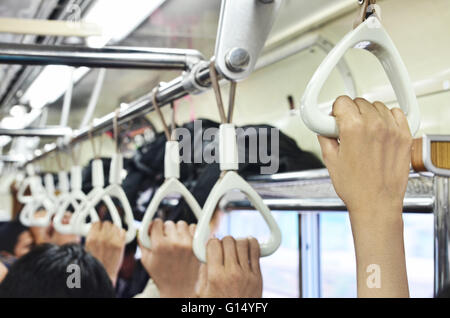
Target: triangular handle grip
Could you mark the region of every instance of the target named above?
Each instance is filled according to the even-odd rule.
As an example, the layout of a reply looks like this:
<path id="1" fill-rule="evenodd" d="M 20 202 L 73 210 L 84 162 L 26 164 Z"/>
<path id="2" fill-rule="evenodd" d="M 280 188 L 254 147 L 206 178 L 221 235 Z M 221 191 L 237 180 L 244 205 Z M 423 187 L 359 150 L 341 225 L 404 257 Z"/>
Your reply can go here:
<path id="1" fill-rule="evenodd" d="M 32 201 L 25 204 L 25 205 L 20 212 L 19 217 L 20 222 L 25 226 L 29 227 L 30 225 L 31 227 L 31 216 L 32 210 L 36 208 L 36 204 Z"/>
<path id="2" fill-rule="evenodd" d="M 110 212 L 111 217 L 113 222 L 117 227 L 122 228 L 122 223 L 116 207 L 113 202 L 111 198 L 107 195 L 103 195 L 103 188 L 95 188 L 88 194 L 87 198 L 86 203 L 74 212 L 75 221 L 74 225 L 78 234 L 82 236 L 87 236 L 91 228 L 93 223 L 98 222 L 100 219 L 96 210 L 95 211 L 95 207 L 99 202 L 103 201 Z M 94 205 L 90 204 L 90 202 L 96 199 L 97 195 L 101 195 L 101 199 Z M 86 222 L 86 218 L 89 214 L 91 218 L 89 223 Z"/>
<path id="3" fill-rule="evenodd" d="M 380 21 L 376 17 L 372 16 L 343 38 L 326 57 L 313 76 L 308 85 L 303 96 L 300 107 L 302 119 L 307 127 L 318 134 L 328 137 L 338 138 L 339 134 L 335 118 L 320 111 L 318 107 L 318 99 L 321 89 L 335 67 L 343 57 L 347 50 L 358 45 L 358 48 L 363 48 L 374 54 L 380 61 L 388 77 L 395 92 L 400 106 L 406 115 L 413 135 L 417 132 L 420 126 L 420 115 L 418 103 L 412 83 L 406 67 L 398 51 L 389 35 L 382 26 Z"/>
<path id="4" fill-rule="evenodd" d="M 51 217 L 54 213 L 55 206 L 54 202 L 48 195 L 42 184 L 40 177 L 35 175 L 25 180 L 21 186 L 25 186 L 25 188 L 19 189 L 19 201 L 25 204 L 20 214 L 20 220 L 25 226 L 45 227 L 50 224 Z M 47 213 L 45 217 L 34 218 L 39 209 L 43 206 Z M 30 196 L 24 196 L 24 190 L 29 186 L 31 194 Z"/>
<path id="5" fill-rule="evenodd" d="M 21 184 L 18 190 L 17 197 L 19 202 L 23 203 L 24 204 L 28 203 L 34 200 L 34 195 L 35 195 L 40 191 L 39 186 L 39 182 L 40 184 L 41 180 L 39 176 L 32 175 L 34 176 L 27 177 Z M 30 195 L 25 195 L 25 193 L 28 188 L 30 191 Z"/>
<path id="6" fill-rule="evenodd" d="M 42 195 L 34 201 L 25 205 L 27 206 L 31 206 L 27 214 L 28 222 L 27 226 L 40 227 L 46 227 L 50 225 L 51 219 L 55 211 L 55 207 L 54 202 L 47 197 Z M 46 212 L 45 216 L 36 218 L 35 216 L 42 206 Z"/>
<path id="7" fill-rule="evenodd" d="M 197 201 L 186 187 L 176 178 L 169 178 L 159 187 L 155 194 L 146 211 L 138 234 L 139 240 L 143 246 L 150 249 L 151 245 L 150 238 L 148 232 L 150 224 L 153 219 L 162 200 L 171 194 L 176 193 L 180 194 L 184 198 L 198 220 L 201 218 L 202 210 Z"/>
<path id="8" fill-rule="evenodd" d="M 59 206 L 57 210 L 53 220 L 53 224 L 56 230 L 62 234 L 77 234 L 75 230 L 74 223 L 75 218 L 73 214 L 68 224 L 63 224 L 62 222 L 67 209 L 71 204 L 75 211 L 79 209 L 79 208 L 86 200 L 86 195 L 81 191 L 73 191 L 64 197 Z"/>
<path id="9" fill-rule="evenodd" d="M 197 226 L 193 242 L 193 249 L 195 254 L 200 261 L 206 263 L 206 246 L 210 236 L 210 231 L 209 224 L 219 202 L 226 193 L 231 190 L 240 190 L 246 195 L 256 210 L 260 212 L 269 227 L 270 233 L 270 237 L 267 242 L 260 244 L 261 252 L 261 256 L 268 256 L 272 254 L 277 250 L 281 243 L 281 232 L 276 222 L 269 209 L 264 203 L 262 199 L 259 195 L 243 178 L 233 171 L 228 171 L 215 185 L 211 191 L 203 208 L 202 215 Z"/>
<path id="10" fill-rule="evenodd" d="M 134 222 L 134 218 L 132 209 L 127 197 L 121 186 L 117 184 L 112 184 L 106 188 L 102 191 L 95 195 L 92 200 L 88 201 L 84 209 L 88 211 L 95 210 L 95 206 L 102 200 L 106 203 L 113 220 L 114 224 L 118 225 L 117 219 L 121 219 L 118 210 L 114 204 L 108 205 L 107 201 L 108 201 L 107 197 L 111 198 L 116 198 L 120 203 L 124 211 L 124 220 L 128 228 L 126 234 L 126 243 L 130 243 L 135 238 L 136 234 L 136 228 Z M 123 223 L 120 223 L 121 228 Z"/>

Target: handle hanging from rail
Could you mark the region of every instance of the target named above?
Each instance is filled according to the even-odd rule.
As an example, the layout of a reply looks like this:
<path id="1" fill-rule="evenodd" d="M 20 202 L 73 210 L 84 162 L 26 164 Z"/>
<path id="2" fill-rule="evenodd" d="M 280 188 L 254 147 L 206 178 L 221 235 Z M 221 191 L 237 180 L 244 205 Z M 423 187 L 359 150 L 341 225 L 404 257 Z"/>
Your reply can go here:
<path id="1" fill-rule="evenodd" d="M 104 190 L 104 176 L 103 163 L 100 157 L 101 139 L 98 148 L 97 148 L 92 135 L 92 125 L 89 135 L 89 137 L 92 146 L 94 157 L 92 164 L 92 182 L 93 188 L 86 197 L 85 203 L 76 210 L 74 214 L 74 225 L 77 233 L 82 236 L 87 236 L 93 223 L 97 222 L 100 219 L 95 209 L 95 204 L 91 209 L 89 203 L 92 201 L 98 196 L 102 196 L 99 202 L 103 202 L 110 213 L 113 222 L 117 227 L 122 228 L 122 222 L 118 210 L 110 196 L 103 194 Z M 86 217 L 90 214 L 90 222 L 86 222 Z"/>
<path id="2" fill-rule="evenodd" d="M 120 215 L 117 206 L 108 204 L 108 198 L 116 198 L 123 209 L 124 221 L 127 227 L 126 238 L 126 242 L 129 243 L 136 237 L 136 228 L 134 222 L 134 218 L 132 209 L 127 197 L 121 185 L 122 184 L 123 158 L 119 150 L 119 128 L 118 124 L 119 110 L 117 110 L 114 119 L 114 135 L 116 146 L 116 151 L 111 161 L 109 181 L 110 185 L 106 188 L 99 191 L 86 204 L 83 209 L 84 213 L 78 216 L 78 220 L 81 222 L 86 218 L 86 211 L 90 211 L 95 208 L 96 205 L 102 201 L 106 204 L 113 219 L 113 222 L 117 225 L 119 224 L 118 219 L 120 220 Z M 82 230 L 84 235 L 90 230 L 90 224 L 87 224 Z"/>
<path id="3" fill-rule="evenodd" d="M 21 217 L 22 222 L 27 224 L 29 226 L 42 227 L 46 227 L 50 225 L 52 216 L 54 215 L 56 208 L 56 199 L 54 182 L 52 174 L 46 173 L 43 178 L 43 182 L 42 182 L 41 178 L 37 177 L 32 187 L 32 195 L 33 201 L 27 204 L 24 208 L 25 212 Z M 46 214 L 37 216 L 37 212 L 42 212 L 42 207 Z M 40 167 L 43 168 L 42 162 Z"/>
<path id="4" fill-rule="evenodd" d="M 156 87 L 153 92 L 153 104 L 161 120 L 167 140 L 165 148 L 164 163 L 165 181 L 157 190 L 144 215 L 142 223 L 138 233 L 140 242 L 147 248 L 152 248 L 148 231 L 151 223 L 155 215 L 162 200 L 171 194 L 178 193 L 186 202 L 198 220 L 199 220 L 202 212 L 202 210 L 197 201 L 188 189 L 179 181 L 180 173 L 180 166 L 179 143 L 173 139 L 173 132 L 175 128 L 174 113 L 175 111 L 172 104 L 173 113 L 172 114 L 172 132 L 169 128 L 160 110 L 160 108 L 156 98 L 158 90 Z"/>
<path id="5" fill-rule="evenodd" d="M 301 103 L 300 109 L 302 118 L 306 126 L 316 133 L 324 136 L 337 138 L 339 135 L 338 128 L 334 117 L 321 112 L 318 107 L 318 99 L 320 91 L 336 65 L 341 60 L 348 49 L 353 48 L 364 49 L 374 54 L 380 61 L 387 75 L 396 94 L 399 105 L 406 115 L 413 135 L 417 132 L 420 126 L 420 114 L 417 99 L 406 67 L 396 47 L 376 15 L 371 15 L 343 38 L 327 56 L 317 70 L 310 81 L 304 93 Z"/>
<path id="6" fill-rule="evenodd" d="M 262 199 L 256 191 L 236 172 L 238 169 L 238 152 L 235 126 L 231 123 L 233 113 L 236 89 L 236 83 L 232 81 L 230 90 L 228 115 L 226 117 L 221 94 L 214 58 L 210 65 L 211 80 L 220 114 L 222 122 L 219 133 L 219 145 L 220 167 L 222 174 L 211 191 L 206 201 L 194 236 L 193 245 L 194 253 L 201 262 L 206 262 L 206 247 L 210 234 L 209 224 L 222 197 L 228 192 L 232 190 L 238 190 L 245 194 L 256 209 L 260 212 L 268 226 L 270 231 L 270 239 L 260 245 L 261 256 L 268 256 L 272 254 L 277 250 L 281 243 L 281 232 L 270 210 L 264 203 Z"/>

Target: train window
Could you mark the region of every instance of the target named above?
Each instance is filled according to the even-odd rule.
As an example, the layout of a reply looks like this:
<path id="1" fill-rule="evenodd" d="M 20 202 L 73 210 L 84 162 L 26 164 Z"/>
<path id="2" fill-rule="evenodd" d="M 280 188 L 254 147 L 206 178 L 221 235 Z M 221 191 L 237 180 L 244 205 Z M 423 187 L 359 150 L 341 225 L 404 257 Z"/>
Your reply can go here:
<path id="1" fill-rule="evenodd" d="M 356 268 L 351 229 L 347 213 L 322 213 L 320 217 L 321 271 L 321 297 L 356 297 Z M 411 297 L 433 297 L 433 214 L 404 214 L 404 231 L 406 258 L 410 293 Z"/>
<path id="2" fill-rule="evenodd" d="M 299 240 L 298 215 L 295 213 L 277 212 L 273 212 L 275 218 L 280 227 L 283 237 L 281 246 L 273 255 L 261 259 L 261 265 L 263 276 L 263 297 L 280 298 L 298 298 L 300 293 L 299 270 Z M 235 237 L 248 237 L 250 235 L 262 240 L 267 238 L 269 234 L 268 228 L 260 214 L 253 211 L 234 211 L 224 215 L 216 235 L 217 237 L 221 238 L 227 235 L 231 235 Z"/>

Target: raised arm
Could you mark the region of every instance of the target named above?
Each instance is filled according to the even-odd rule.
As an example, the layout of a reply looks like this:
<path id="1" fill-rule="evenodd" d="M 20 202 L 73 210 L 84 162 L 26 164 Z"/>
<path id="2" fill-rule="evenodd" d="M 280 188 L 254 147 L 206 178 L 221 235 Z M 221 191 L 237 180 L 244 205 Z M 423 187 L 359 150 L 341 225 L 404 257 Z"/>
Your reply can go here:
<path id="1" fill-rule="evenodd" d="M 404 247 L 402 214 L 403 202 L 409 176 L 412 139 L 407 120 L 403 112 L 397 108 L 390 110 L 380 102 L 370 103 L 362 98 L 353 100 L 348 97 L 339 97 L 333 107 L 333 114 L 336 118 L 340 133 L 339 141 L 319 136 L 324 160 L 329 171 L 336 192 L 345 203 L 349 211 L 356 254 L 358 291 L 358 297 L 409 297 Z"/>

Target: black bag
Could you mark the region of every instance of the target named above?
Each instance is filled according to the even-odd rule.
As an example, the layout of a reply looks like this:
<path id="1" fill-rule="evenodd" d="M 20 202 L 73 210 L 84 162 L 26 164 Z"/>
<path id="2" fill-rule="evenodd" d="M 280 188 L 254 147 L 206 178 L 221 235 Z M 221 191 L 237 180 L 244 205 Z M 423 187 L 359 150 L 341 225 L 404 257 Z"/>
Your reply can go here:
<path id="1" fill-rule="evenodd" d="M 239 172 L 243 177 L 260 174 L 263 167 L 267 168 L 269 164 L 259 156 L 250 156 L 249 140 L 256 140 L 258 146 L 257 151 L 259 155 L 261 139 L 265 139 L 267 147 L 266 154 L 269 158 L 277 149 L 271 149 L 271 144 L 272 134 L 277 134 L 279 147 L 278 152 L 277 173 L 323 168 L 322 162 L 312 153 L 301 150 L 293 139 L 284 134 L 275 127 L 267 125 L 249 125 L 237 130 L 238 145 L 245 145 L 239 148 L 240 159 L 246 159 L 239 163 Z M 210 146 L 217 146 L 218 140 L 206 141 L 202 139 L 204 131 L 209 128 L 219 128 L 220 124 L 209 120 L 201 120 L 203 130 L 195 131 L 193 122 L 183 125 L 191 132 L 191 145 L 195 144 L 194 138 L 202 142 L 202 148 L 191 147 L 191 163 L 182 162 L 180 166 L 180 179 L 188 188 L 201 206 L 205 203 L 210 191 L 218 179 L 221 173 L 219 164 L 202 162 L 194 163 L 195 152 Z M 155 190 L 164 180 L 164 153 L 166 138 L 162 133 L 156 137 L 155 141 L 141 148 L 134 159 L 133 171 L 129 171 L 128 176 L 123 184 L 131 203 L 135 200 L 140 194 L 151 187 Z M 195 223 L 196 219 L 189 207 L 184 200 L 180 200 L 177 206 L 165 209 L 165 219 L 175 221 L 184 220 L 189 223 Z M 141 219 L 145 210 L 134 207 L 136 219 Z M 144 207 L 148 206 L 153 196 L 150 196 Z M 210 143 L 216 143 L 216 145 L 210 145 Z"/>

